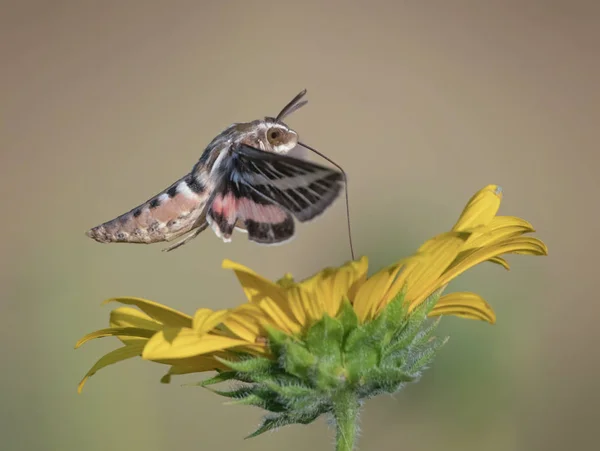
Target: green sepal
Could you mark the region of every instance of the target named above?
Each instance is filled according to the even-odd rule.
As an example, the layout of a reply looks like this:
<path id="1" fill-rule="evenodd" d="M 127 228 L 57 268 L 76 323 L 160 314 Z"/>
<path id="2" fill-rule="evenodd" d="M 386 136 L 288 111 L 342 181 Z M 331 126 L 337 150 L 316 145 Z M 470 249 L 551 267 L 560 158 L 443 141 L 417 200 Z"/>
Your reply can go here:
<path id="1" fill-rule="evenodd" d="M 441 321 L 442 317 L 440 317 L 433 321 L 432 321 L 430 325 L 426 328 L 419 331 L 411 343 L 411 347 L 419 347 L 427 345 L 433 337 L 433 334 L 439 325 Z"/>
<path id="2" fill-rule="evenodd" d="M 379 366 L 366 371 L 363 376 L 364 384 L 358 390 L 360 398 L 369 398 L 380 393 L 395 393 L 405 384 L 414 381 L 418 375 L 408 373 L 397 367 L 393 366 Z"/>
<path id="3" fill-rule="evenodd" d="M 378 315 L 374 320 L 365 325 L 367 332 L 372 338 L 383 346 L 387 346 L 398 329 L 406 322 L 407 314 L 407 308 L 404 303 L 406 289 L 404 287 Z"/>
<path id="4" fill-rule="evenodd" d="M 271 380 L 272 381 L 263 381 L 264 386 L 271 390 L 283 399 L 287 401 L 300 397 L 309 396 L 314 396 L 314 389 L 304 385 L 302 385 L 298 382 L 295 384 L 287 383 L 281 384 Z"/>
<path id="5" fill-rule="evenodd" d="M 365 374 L 365 378 L 367 378 L 375 384 L 380 385 L 390 382 L 392 383 L 409 382 L 415 379 L 415 376 L 405 372 L 400 369 L 396 367 L 391 367 L 381 366 L 368 371 Z"/>
<path id="6" fill-rule="evenodd" d="M 358 348 L 362 346 L 370 340 L 367 329 L 363 326 L 360 326 L 350 332 L 347 337 L 344 344 L 343 351 L 346 353 L 350 353 L 354 351 Z"/>
<path id="7" fill-rule="evenodd" d="M 308 351 L 316 357 L 316 371 L 313 376 L 313 381 L 316 386 L 323 389 L 332 388 L 338 386 L 340 379 L 345 379 L 345 373 L 342 367 L 342 355 L 341 348 L 344 337 L 344 328 L 341 321 L 326 315 L 322 319 L 313 324 L 308 331 L 305 338 Z"/>
<path id="8" fill-rule="evenodd" d="M 344 337 L 344 327 L 340 321 L 327 315 L 325 315 L 322 319 L 314 323 L 309 329 L 305 337 L 306 345 L 309 351 L 319 358 L 335 359 L 340 360 L 341 345 Z"/>
<path id="9" fill-rule="evenodd" d="M 256 377 L 254 382 L 258 382 L 264 384 L 269 384 L 271 383 L 279 385 L 287 385 L 302 384 L 302 380 L 295 376 L 291 374 L 286 373 L 283 369 L 279 368 L 271 373 L 260 374 L 255 376 Z"/>
<path id="10" fill-rule="evenodd" d="M 312 354 L 304 345 L 294 342 L 288 341 L 282 349 L 283 354 L 282 356 L 283 364 L 285 371 L 304 380 L 308 378 L 312 368 L 317 364 L 317 357 Z"/>
<path id="11" fill-rule="evenodd" d="M 441 290 L 438 290 L 429 297 L 419 306 L 412 312 L 408 316 L 403 326 L 398 329 L 394 335 L 385 353 L 394 353 L 406 348 L 413 342 L 427 319 L 428 314 L 433 308 L 437 302 L 441 294 Z"/>
<path id="12" fill-rule="evenodd" d="M 367 330 L 364 326 L 361 326 L 351 331 L 346 340 L 344 346 L 344 352 L 345 368 L 347 372 L 347 377 L 350 384 L 360 383 L 363 374 L 370 368 L 376 367 L 379 363 L 380 355 L 379 347 L 376 341 L 373 341 Z"/>
<path id="13" fill-rule="evenodd" d="M 441 317 L 431 323 L 427 328 L 423 329 L 423 324 L 419 323 L 417 328 L 414 324 L 410 328 L 408 327 L 397 336 L 384 351 L 382 362 L 385 363 L 402 359 L 411 352 L 413 352 L 417 349 L 427 346 L 439 324 L 441 320 Z"/>
<path id="14" fill-rule="evenodd" d="M 428 347 L 415 353 L 408 358 L 405 367 L 407 372 L 412 373 L 417 372 L 422 370 L 432 361 L 436 354 L 439 349 L 447 343 L 449 337 L 447 337 L 442 340 L 435 340 L 431 341 Z"/>
<path id="15" fill-rule="evenodd" d="M 272 352 L 276 355 L 281 354 L 281 348 L 290 340 L 290 336 L 280 330 L 273 327 L 268 326 L 266 329 L 268 335 L 269 341 L 269 346 Z"/>
<path id="16" fill-rule="evenodd" d="M 286 384 L 280 384 L 266 381 L 262 384 L 267 388 L 277 394 L 278 401 L 287 406 L 290 411 L 298 411 L 313 410 L 324 404 L 323 396 L 321 392 L 316 389 L 303 385 L 298 381 L 294 384 L 284 383 Z"/>
<path id="17" fill-rule="evenodd" d="M 427 343 L 432 336 L 435 331 L 440 324 L 440 321 L 443 321 L 441 316 L 433 321 L 431 323 L 428 327 L 424 329 L 419 331 L 415 337 L 412 343 L 413 346 L 419 346 Z"/>
<path id="18" fill-rule="evenodd" d="M 226 403 L 224 404 L 233 405 L 248 405 L 258 407 L 273 413 L 287 412 L 288 408 L 287 406 L 279 401 L 274 393 L 262 387 L 253 387 L 247 395 Z"/>
<path id="19" fill-rule="evenodd" d="M 276 429 L 280 427 L 292 424 L 310 424 L 320 416 L 322 412 L 318 411 L 298 413 L 294 412 L 270 415 L 266 416 L 257 430 L 246 437 L 246 439 L 255 437 L 264 433 L 270 430 Z"/>
<path id="20" fill-rule="evenodd" d="M 256 357 L 252 356 L 233 361 L 214 356 L 216 360 L 230 368 L 236 372 L 241 373 L 266 373 L 272 370 L 276 364 L 270 359 L 262 357 Z"/>
<path id="21" fill-rule="evenodd" d="M 344 333 L 344 340 L 352 330 L 356 329 L 359 325 L 359 320 L 354 309 L 352 305 L 346 296 L 344 296 L 341 307 L 336 317 L 341 323 L 343 327 Z"/>
<path id="22" fill-rule="evenodd" d="M 184 385 L 189 386 L 196 386 L 205 387 L 230 380 L 236 378 L 236 371 L 224 371 L 212 377 L 196 383 L 186 384 Z"/>
<path id="23" fill-rule="evenodd" d="M 424 321 L 428 315 L 437 303 L 444 289 L 439 289 L 434 292 L 421 303 L 409 316 L 409 321 L 413 318 L 418 321 Z"/>
<path id="24" fill-rule="evenodd" d="M 241 399 L 252 394 L 252 386 L 245 386 L 236 389 L 225 391 L 209 388 L 207 389 L 221 396 L 234 399 Z"/>

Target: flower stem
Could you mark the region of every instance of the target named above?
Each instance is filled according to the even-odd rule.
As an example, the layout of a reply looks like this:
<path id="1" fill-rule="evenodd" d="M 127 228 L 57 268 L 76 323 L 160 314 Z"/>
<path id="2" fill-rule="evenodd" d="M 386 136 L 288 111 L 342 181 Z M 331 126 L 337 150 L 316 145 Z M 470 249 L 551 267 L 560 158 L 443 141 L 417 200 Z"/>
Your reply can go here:
<path id="1" fill-rule="evenodd" d="M 352 391 L 348 390 L 339 393 L 334 400 L 333 414 L 336 425 L 336 451 L 352 451 L 354 448 L 354 444 L 356 436 L 357 420 L 360 407 L 356 396 Z"/>

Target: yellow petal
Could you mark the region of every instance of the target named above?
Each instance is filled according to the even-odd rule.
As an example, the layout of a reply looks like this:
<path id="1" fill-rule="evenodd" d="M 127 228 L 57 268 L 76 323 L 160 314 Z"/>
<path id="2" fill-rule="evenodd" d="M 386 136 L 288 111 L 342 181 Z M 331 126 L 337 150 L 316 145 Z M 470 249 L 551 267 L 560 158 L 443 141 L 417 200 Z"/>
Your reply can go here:
<path id="1" fill-rule="evenodd" d="M 312 292 L 315 290 L 316 286 L 321 280 L 325 276 L 335 271 L 337 268 L 327 267 L 319 272 L 295 284 L 300 287 L 307 292 Z"/>
<path id="2" fill-rule="evenodd" d="M 325 292 L 320 287 L 324 278 L 328 277 L 337 271 L 337 268 L 325 268 L 325 269 L 308 278 L 296 283 L 288 283 L 284 291 L 286 300 L 284 305 L 286 314 L 295 319 L 297 323 L 304 327 L 313 322 L 323 317 L 324 312 L 326 312 Z M 291 281 L 291 276 L 287 281 Z"/>
<path id="3" fill-rule="evenodd" d="M 142 354 L 142 358 L 149 360 L 182 359 L 210 353 L 238 346 L 246 345 L 245 341 L 224 336 L 210 334 L 206 334 L 199 336 L 193 329 L 187 328 L 169 328 L 158 332 L 150 339 L 146 345 Z"/>
<path id="4" fill-rule="evenodd" d="M 285 301 L 282 289 L 278 285 L 259 275 L 245 266 L 226 259 L 223 261 L 222 266 L 225 269 L 232 269 L 235 273 L 249 302 L 257 302 L 267 297 L 272 299 L 280 303 Z"/>
<path id="5" fill-rule="evenodd" d="M 286 289 L 286 294 L 290 308 L 296 320 L 302 327 L 306 327 L 308 324 L 309 315 L 307 314 L 306 305 L 311 302 L 310 298 L 311 294 L 307 292 L 301 286 L 293 285 Z"/>
<path id="6" fill-rule="evenodd" d="M 430 243 L 427 249 L 427 253 L 424 257 L 424 261 L 414 267 L 406 276 L 406 285 L 407 289 L 405 297 L 405 302 L 409 304 L 409 310 L 414 309 L 436 289 L 433 286 L 436 281 L 448 268 L 455 259 L 464 245 L 470 234 L 462 232 L 449 232 L 435 241 Z M 398 291 L 401 289 L 402 285 L 398 285 Z M 397 294 L 393 292 L 392 297 Z"/>
<path id="7" fill-rule="evenodd" d="M 229 312 L 228 310 L 213 311 L 209 309 L 203 308 L 199 308 L 196 312 L 194 316 L 193 323 L 193 328 L 197 334 L 202 334 L 212 330 L 218 325 L 223 322 L 223 320 Z"/>
<path id="8" fill-rule="evenodd" d="M 486 247 L 508 239 L 522 235 L 524 232 L 519 227 L 512 227 L 508 228 L 504 228 L 500 230 L 492 231 L 487 231 L 480 233 L 474 233 L 464 247 L 464 250 Z"/>
<path id="9" fill-rule="evenodd" d="M 405 263 L 401 266 L 397 277 L 393 282 L 387 291 L 379 301 L 378 303 L 372 303 L 370 311 L 367 314 L 367 319 L 374 318 L 378 313 L 380 311 L 391 302 L 400 291 L 405 287 L 406 281 L 411 272 L 421 264 L 426 264 L 429 258 L 428 254 L 416 254 L 405 259 Z"/>
<path id="10" fill-rule="evenodd" d="M 385 308 L 392 299 L 404 288 L 408 277 L 414 268 L 421 264 L 427 264 L 429 255 L 425 253 L 418 253 L 405 258 L 397 262 L 396 264 L 400 265 L 396 278 L 391 284 L 378 303 L 375 302 L 371 304 L 371 308 L 365 320 L 371 319 L 377 316 L 378 312 Z"/>
<path id="11" fill-rule="evenodd" d="M 109 325 L 114 328 L 123 327 L 134 327 L 149 330 L 159 330 L 164 326 L 149 316 L 137 309 L 129 307 L 119 307 L 111 311 Z M 137 342 L 140 339 L 124 336 L 117 336 L 117 338 L 125 344 Z"/>
<path id="12" fill-rule="evenodd" d="M 75 350 L 88 341 L 98 338 L 109 337 L 107 336 L 131 337 L 149 339 L 158 331 L 138 328 L 126 327 L 124 328 L 110 328 L 98 330 L 88 334 L 83 337 L 75 344 Z"/>
<path id="13" fill-rule="evenodd" d="M 542 245 L 534 249 L 523 249 L 510 252 L 510 253 L 520 255 L 548 255 L 548 250 L 546 246 L 542 242 Z"/>
<path id="14" fill-rule="evenodd" d="M 295 321 L 294 314 L 287 313 L 291 311 L 288 304 L 287 308 L 288 312 L 285 312 L 277 303 L 270 299 L 263 299 L 258 304 L 271 325 L 288 334 L 294 334 L 300 331 L 301 327 L 299 323 Z"/>
<path id="15" fill-rule="evenodd" d="M 240 338 L 248 343 L 256 343 L 259 337 L 266 337 L 267 334 L 264 325 L 265 321 L 263 311 L 255 304 L 243 304 L 231 310 L 229 315 L 224 319 L 223 324 L 227 329 Z"/>
<path id="16" fill-rule="evenodd" d="M 531 223 L 521 218 L 513 216 L 495 216 L 492 220 L 488 225 L 489 228 L 493 230 L 502 228 L 507 227 L 518 227 L 522 228 L 525 232 L 523 233 L 531 233 L 535 231 Z"/>
<path id="17" fill-rule="evenodd" d="M 162 324 L 154 320 L 149 316 L 137 309 L 129 307 L 119 307 L 111 311 L 110 316 L 110 327 L 134 327 L 158 330 L 163 327 Z"/>
<path id="18" fill-rule="evenodd" d="M 535 238 L 518 237 L 483 248 L 468 251 L 457 258 L 452 267 L 442 275 L 433 287 L 434 290 L 448 283 L 468 269 L 482 262 L 507 253 L 516 253 L 529 252 L 535 255 L 547 255 L 547 249 L 544 243 Z"/>
<path id="19" fill-rule="evenodd" d="M 353 306 L 356 313 L 361 323 L 365 322 L 370 317 L 368 317 L 374 306 L 379 304 L 389 289 L 402 266 L 402 262 L 398 262 L 379 271 L 369 278 L 358 290 L 354 299 Z"/>
<path id="20" fill-rule="evenodd" d="M 496 316 L 490 305 L 481 297 L 475 293 L 467 292 L 458 292 L 456 293 L 446 294 L 439 299 L 436 305 L 432 310 L 428 316 L 433 316 L 452 315 L 472 319 L 476 319 L 486 321 L 492 324 L 496 323 Z"/>
<path id="21" fill-rule="evenodd" d="M 294 319 L 294 315 L 288 304 L 284 288 L 264 278 L 248 268 L 240 264 L 228 260 L 224 260 L 223 265 L 224 268 L 233 270 L 242 286 L 248 300 L 252 303 L 259 304 L 263 301 L 267 300 L 267 306 L 273 306 L 269 299 L 277 305 L 272 308 L 284 313 L 285 317 Z M 289 283 L 289 278 L 285 278 Z"/>
<path id="22" fill-rule="evenodd" d="M 155 320 L 169 327 L 191 327 L 192 323 L 192 319 L 190 316 L 168 307 L 152 301 L 134 297 L 119 297 L 106 300 L 102 303 L 117 302 L 127 305 L 134 305 Z"/>
<path id="23" fill-rule="evenodd" d="M 351 261 L 340 267 L 326 272 L 322 272 L 322 276 L 314 286 L 314 296 L 323 300 L 325 311 L 330 317 L 335 317 L 339 311 L 344 295 L 353 300 L 360 286 L 365 282 L 368 269 L 368 258 L 364 256 L 356 261 Z"/>
<path id="24" fill-rule="evenodd" d="M 489 224 L 495 216 L 499 208 L 502 197 L 502 189 L 497 185 L 489 185 L 479 191 L 470 199 L 452 230 L 455 231 L 464 231 L 477 226 Z"/>
<path id="25" fill-rule="evenodd" d="M 101 369 L 109 365 L 141 355 L 143 349 L 145 344 L 145 340 L 144 343 L 131 344 L 112 351 L 100 358 L 87 373 L 78 385 L 78 393 L 81 393 L 84 385 L 88 379 Z"/>
<path id="26" fill-rule="evenodd" d="M 303 325 L 306 327 L 316 321 L 320 320 L 326 311 L 326 306 L 323 298 L 317 295 L 316 284 L 310 289 L 308 284 L 298 285 L 294 290 L 288 290 L 288 297 L 290 300 L 290 306 L 294 308 L 294 311 L 300 310 L 304 310 L 305 319 Z M 300 313 L 295 313 L 295 317 L 301 315 Z"/>
<path id="27" fill-rule="evenodd" d="M 470 248 L 481 247 L 487 246 L 514 237 L 535 231 L 531 225 L 526 221 L 516 217 L 502 216 L 504 217 L 496 217 L 486 226 L 482 226 L 472 229 L 472 233 L 464 249 Z"/>
<path id="28" fill-rule="evenodd" d="M 510 270 L 510 267 L 507 261 L 501 257 L 493 257 L 489 259 L 487 261 L 498 264 L 502 266 L 507 270 Z"/>

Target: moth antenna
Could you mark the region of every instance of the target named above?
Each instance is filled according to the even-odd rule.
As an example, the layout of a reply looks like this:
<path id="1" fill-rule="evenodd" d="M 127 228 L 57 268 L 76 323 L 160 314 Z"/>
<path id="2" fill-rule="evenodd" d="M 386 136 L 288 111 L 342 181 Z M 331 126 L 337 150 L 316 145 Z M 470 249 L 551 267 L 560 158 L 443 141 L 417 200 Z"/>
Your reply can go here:
<path id="1" fill-rule="evenodd" d="M 298 144 L 313 152 L 330 163 L 336 167 L 342 172 L 344 180 L 345 186 L 346 211 L 347 217 L 347 224 L 348 234 L 350 249 L 352 260 L 355 260 L 355 256 L 352 237 L 350 216 L 349 201 L 348 185 L 347 178 L 347 174 L 341 166 L 331 159 L 324 154 L 313 148 L 303 143 L 298 142 Z"/>
<path id="2" fill-rule="evenodd" d="M 291 114 L 303 106 L 306 105 L 307 101 L 300 101 L 306 94 L 308 90 L 304 89 L 289 102 L 281 111 L 277 116 L 275 120 L 278 122 L 282 120 L 287 116 Z"/>

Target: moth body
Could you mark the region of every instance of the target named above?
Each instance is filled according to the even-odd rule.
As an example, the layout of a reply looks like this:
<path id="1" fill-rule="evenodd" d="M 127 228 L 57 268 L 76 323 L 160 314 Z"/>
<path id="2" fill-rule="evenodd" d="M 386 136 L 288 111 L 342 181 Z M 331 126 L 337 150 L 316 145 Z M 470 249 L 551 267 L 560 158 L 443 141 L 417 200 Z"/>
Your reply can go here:
<path id="1" fill-rule="evenodd" d="M 298 145 L 298 134 L 280 120 L 306 103 L 301 101 L 304 91 L 288 104 L 277 117 L 232 124 L 212 140 L 190 172 L 163 191 L 132 210 L 89 230 L 86 235 L 99 242 L 148 243 L 170 241 L 191 232 L 186 238 L 167 250 L 180 246 L 210 226 L 218 237 L 228 242 L 235 228 L 247 232 L 250 240 L 263 244 L 277 244 L 291 239 L 295 232 L 294 218 L 302 222 L 307 221 L 322 213 L 335 199 L 341 190 L 343 179 L 341 172 L 287 155 Z"/>

